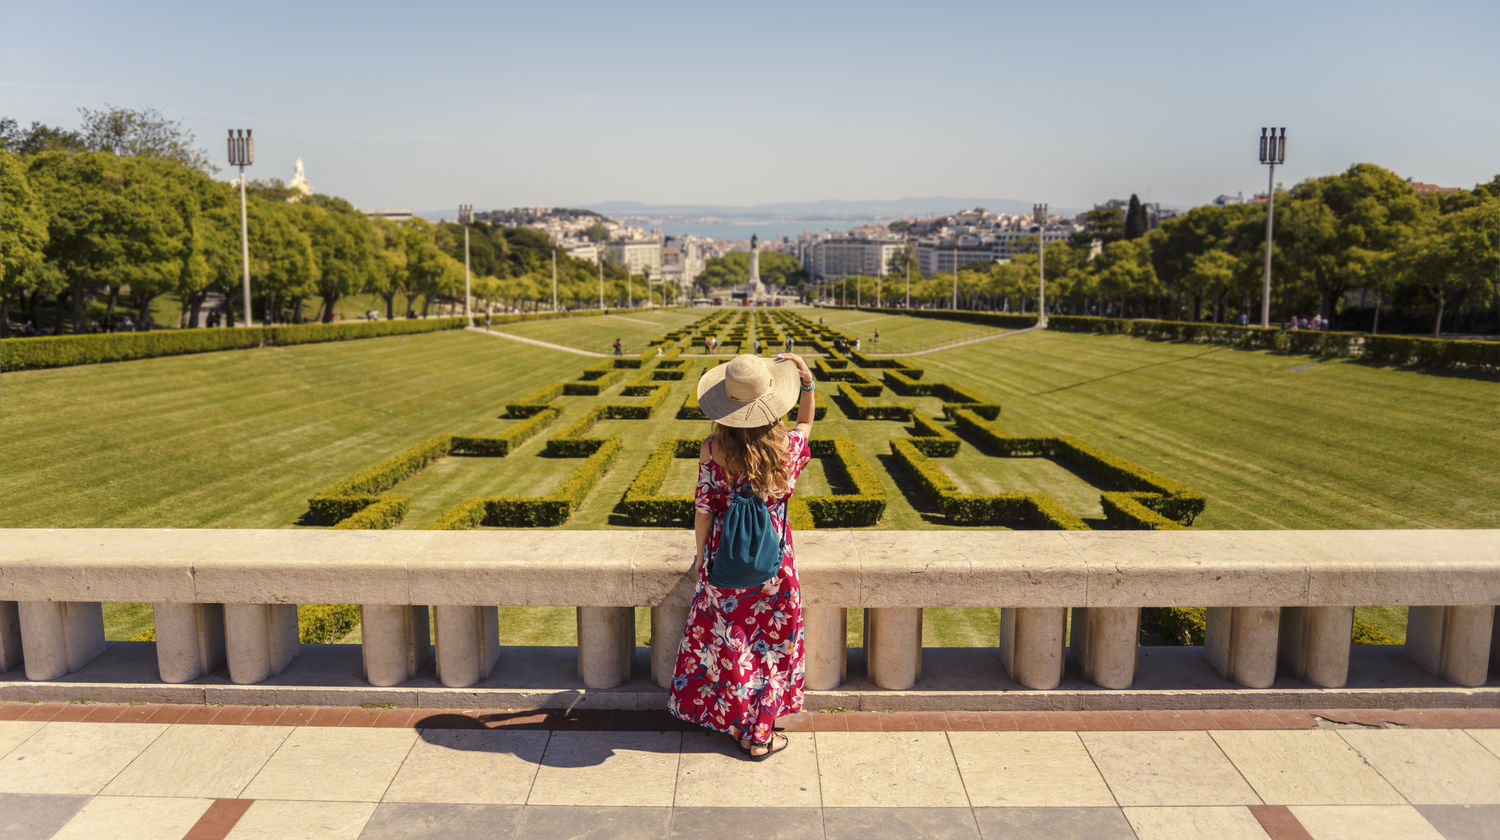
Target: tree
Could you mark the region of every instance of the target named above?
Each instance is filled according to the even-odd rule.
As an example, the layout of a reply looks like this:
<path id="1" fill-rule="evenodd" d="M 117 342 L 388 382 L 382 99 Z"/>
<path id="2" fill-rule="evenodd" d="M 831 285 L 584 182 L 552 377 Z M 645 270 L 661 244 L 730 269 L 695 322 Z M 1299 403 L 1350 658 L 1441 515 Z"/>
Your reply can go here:
<path id="1" fill-rule="evenodd" d="M 602 222 L 595 222 L 583 231 L 583 236 L 590 241 L 597 243 L 606 242 L 609 238 L 609 231 Z"/>
<path id="2" fill-rule="evenodd" d="M 183 127 L 180 120 L 170 120 L 153 107 L 134 109 L 111 106 L 107 102 L 104 109 L 78 108 L 83 122 L 80 133 L 87 148 L 96 151 L 105 151 L 121 156 L 145 157 L 173 161 L 205 173 L 218 172 L 218 167 L 212 164 L 204 151 L 196 147 L 194 135 Z"/>
<path id="3" fill-rule="evenodd" d="M 1119 208 L 1104 207 L 1092 209 L 1081 214 L 1084 229 L 1071 237 L 1072 244 L 1076 247 L 1088 246 L 1095 238 L 1106 244 L 1124 237 L 1125 216 Z"/>
<path id="4" fill-rule="evenodd" d="M 46 151 L 83 151 L 87 149 L 83 137 L 75 131 L 45 125 L 34 121 L 28 129 L 22 129 L 14 118 L 0 117 L 0 151 L 7 151 L 15 154 L 30 155 Z"/>
<path id="5" fill-rule="evenodd" d="M 1500 243 L 1490 245 L 1500 222 L 1500 201 L 1490 201 L 1484 204 L 1441 216 L 1427 234 L 1418 237 L 1407 253 L 1405 264 L 1410 278 L 1435 304 L 1433 335 L 1440 338 L 1444 311 L 1451 306 L 1457 306 L 1470 296 L 1495 294 L 1497 273 L 1500 269 Z"/>
<path id="6" fill-rule="evenodd" d="M 375 270 L 374 247 L 367 218 L 343 199 L 315 194 L 302 202 L 290 206 L 298 210 L 300 229 L 309 236 L 317 266 L 316 292 L 322 299 L 322 321 L 332 321 L 336 301 L 364 287 L 367 279 Z"/>
<path id="7" fill-rule="evenodd" d="M 1124 239 L 1134 239 L 1144 235 L 1148 228 L 1146 213 L 1137 195 L 1132 193 L 1124 220 L 1123 235 Z"/>
<path id="8" fill-rule="evenodd" d="M 43 267 L 44 254 L 48 241 L 46 214 L 30 184 L 24 162 L 15 155 L 0 150 L 0 336 L 9 336 L 10 306 L 23 295 L 35 296 L 47 287 L 47 279 Z"/>

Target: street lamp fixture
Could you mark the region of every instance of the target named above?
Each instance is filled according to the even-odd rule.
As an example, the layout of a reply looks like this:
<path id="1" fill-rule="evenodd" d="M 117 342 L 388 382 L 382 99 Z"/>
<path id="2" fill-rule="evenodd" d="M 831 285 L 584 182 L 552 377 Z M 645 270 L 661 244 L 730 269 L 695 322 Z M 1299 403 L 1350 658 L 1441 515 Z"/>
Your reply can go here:
<path id="1" fill-rule="evenodd" d="M 1267 217 L 1261 327 L 1269 327 L 1271 283 L 1272 240 L 1274 206 L 1274 166 L 1285 163 L 1286 141 L 1286 127 L 1276 128 L 1263 127 L 1259 145 L 1260 164 L 1268 166 Z"/>
<path id="2" fill-rule="evenodd" d="M 1044 272 L 1045 230 L 1048 218 L 1048 205 L 1044 203 L 1034 204 L 1034 220 L 1038 226 L 1039 288 L 1039 311 L 1038 326 L 1046 328 L 1048 321 L 1045 298 L 1045 276 Z"/>
<path id="3" fill-rule="evenodd" d="M 251 307 L 248 250 L 248 234 L 245 167 L 254 164 L 254 143 L 251 129 L 236 130 L 231 128 L 228 132 L 228 158 L 231 166 L 237 166 L 240 171 L 239 183 L 240 189 L 242 225 L 242 273 L 244 326 L 248 328 L 251 324 Z"/>
<path id="4" fill-rule="evenodd" d="M 473 323 L 470 306 L 471 292 L 470 254 L 469 243 L 469 229 L 473 222 L 473 210 L 472 205 L 459 205 L 459 223 L 464 227 L 465 263 L 465 280 L 464 315 L 469 327 L 473 327 Z"/>

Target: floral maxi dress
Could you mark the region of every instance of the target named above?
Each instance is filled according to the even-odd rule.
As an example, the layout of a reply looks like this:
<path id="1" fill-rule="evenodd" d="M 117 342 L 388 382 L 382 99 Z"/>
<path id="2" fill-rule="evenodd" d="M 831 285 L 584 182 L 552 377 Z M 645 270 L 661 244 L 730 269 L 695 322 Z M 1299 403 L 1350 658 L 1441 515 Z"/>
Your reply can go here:
<path id="1" fill-rule="evenodd" d="M 767 502 L 774 528 L 787 536 L 780 571 L 761 587 L 750 589 L 721 589 L 708 584 L 709 566 L 720 539 L 723 517 L 740 476 L 732 476 L 711 460 L 700 463 L 694 510 L 715 514 L 697 584 L 679 649 L 667 709 L 680 719 L 740 738 L 769 743 L 777 717 L 800 711 L 803 705 L 804 661 L 803 618 L 792 542 L 782 498 Z M 794 429 L 788 433 L 789 500 L 796 478 L 811 459 L 806 435 Z"/>

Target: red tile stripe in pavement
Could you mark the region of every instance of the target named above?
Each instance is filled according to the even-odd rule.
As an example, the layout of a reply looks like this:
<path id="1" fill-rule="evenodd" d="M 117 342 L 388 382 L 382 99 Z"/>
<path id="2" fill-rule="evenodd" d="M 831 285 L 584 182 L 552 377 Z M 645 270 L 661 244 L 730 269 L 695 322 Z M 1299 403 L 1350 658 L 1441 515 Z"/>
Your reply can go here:
<path id="1" fill-rule="evenodd" d="M 1281 805 L 1250 805 L 1249 809 L 1272 840 L 1314 840 L 1309 833 L 1287 806 Z"/>
<path id="2" fill-rule="evenodd" d="M 789 731 L 1170 731 L 1192 730 L 1309 729 L 1321 722 L 1385 727 L 1434 728 L 1500 728 L 1500 709 L 1324 710 L 1217 710 L 874 712 L 804 712 L 781 719 Z M 140 704 L 36 703 L 0 702 L 0 720 L 118 722 L 278 726 L 325 726 L 407 728 L 515 728 L 555 730 L 653 731 L 694 728 L 659 710 L 498 710 L 401 708 Z"/>
<path id="3" fill-rule="evenodd" d="M 254 801 L 249 799 L 217 799 L 212 803 L 199 820 L 184 836 L 183 840 L 223 840 L 235 826 Z"/>

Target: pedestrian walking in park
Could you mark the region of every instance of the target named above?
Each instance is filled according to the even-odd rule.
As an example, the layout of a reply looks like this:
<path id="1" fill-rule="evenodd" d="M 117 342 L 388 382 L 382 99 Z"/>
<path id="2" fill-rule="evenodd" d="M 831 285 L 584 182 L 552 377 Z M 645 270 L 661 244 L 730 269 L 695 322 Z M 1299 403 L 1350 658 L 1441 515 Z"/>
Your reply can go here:
<path id="1" fill-rule="evenodd" d="M 678 718 L 733 737 L 744 755 L 760 761 L 786 748 L 789 740 L 776 729 L 776 718 L 802 710 L 805 668 L 802 609 L 787 509 L 798 476 L 810 461 L 809 439 L 814 409 L 812 373 L 797 354 L 781 354 L 771 361 L 745 353 L 703 374 L 697 388 L 700 410 L 714 423 L 711 435 L 702 443 L 695 499 L 695 552 L 691 570 L 698 579 L 675 666 L 667 710 Z M 795 403 L 799 422 L 789 431 L 782 420 Z"/>
<path id="2" fill-rule="evenodd" d="M 613 343 L 613 354 L 617 356 L 622 355 L 622 344 L 620 338 L 617 337 Z"/>
<path id="3" fill-rule="evenodd" d="M 793 352 L 794 346 L 794 341 L 789 335 L 784 341 L 784 352 L 789 353 Z"/>
<path id="4" fill-rule="evenodd" d="M 873 337 L 873 342 L 878 345 L 880 338 L 880 333 L 878 329 L 875 329 Z"/>

